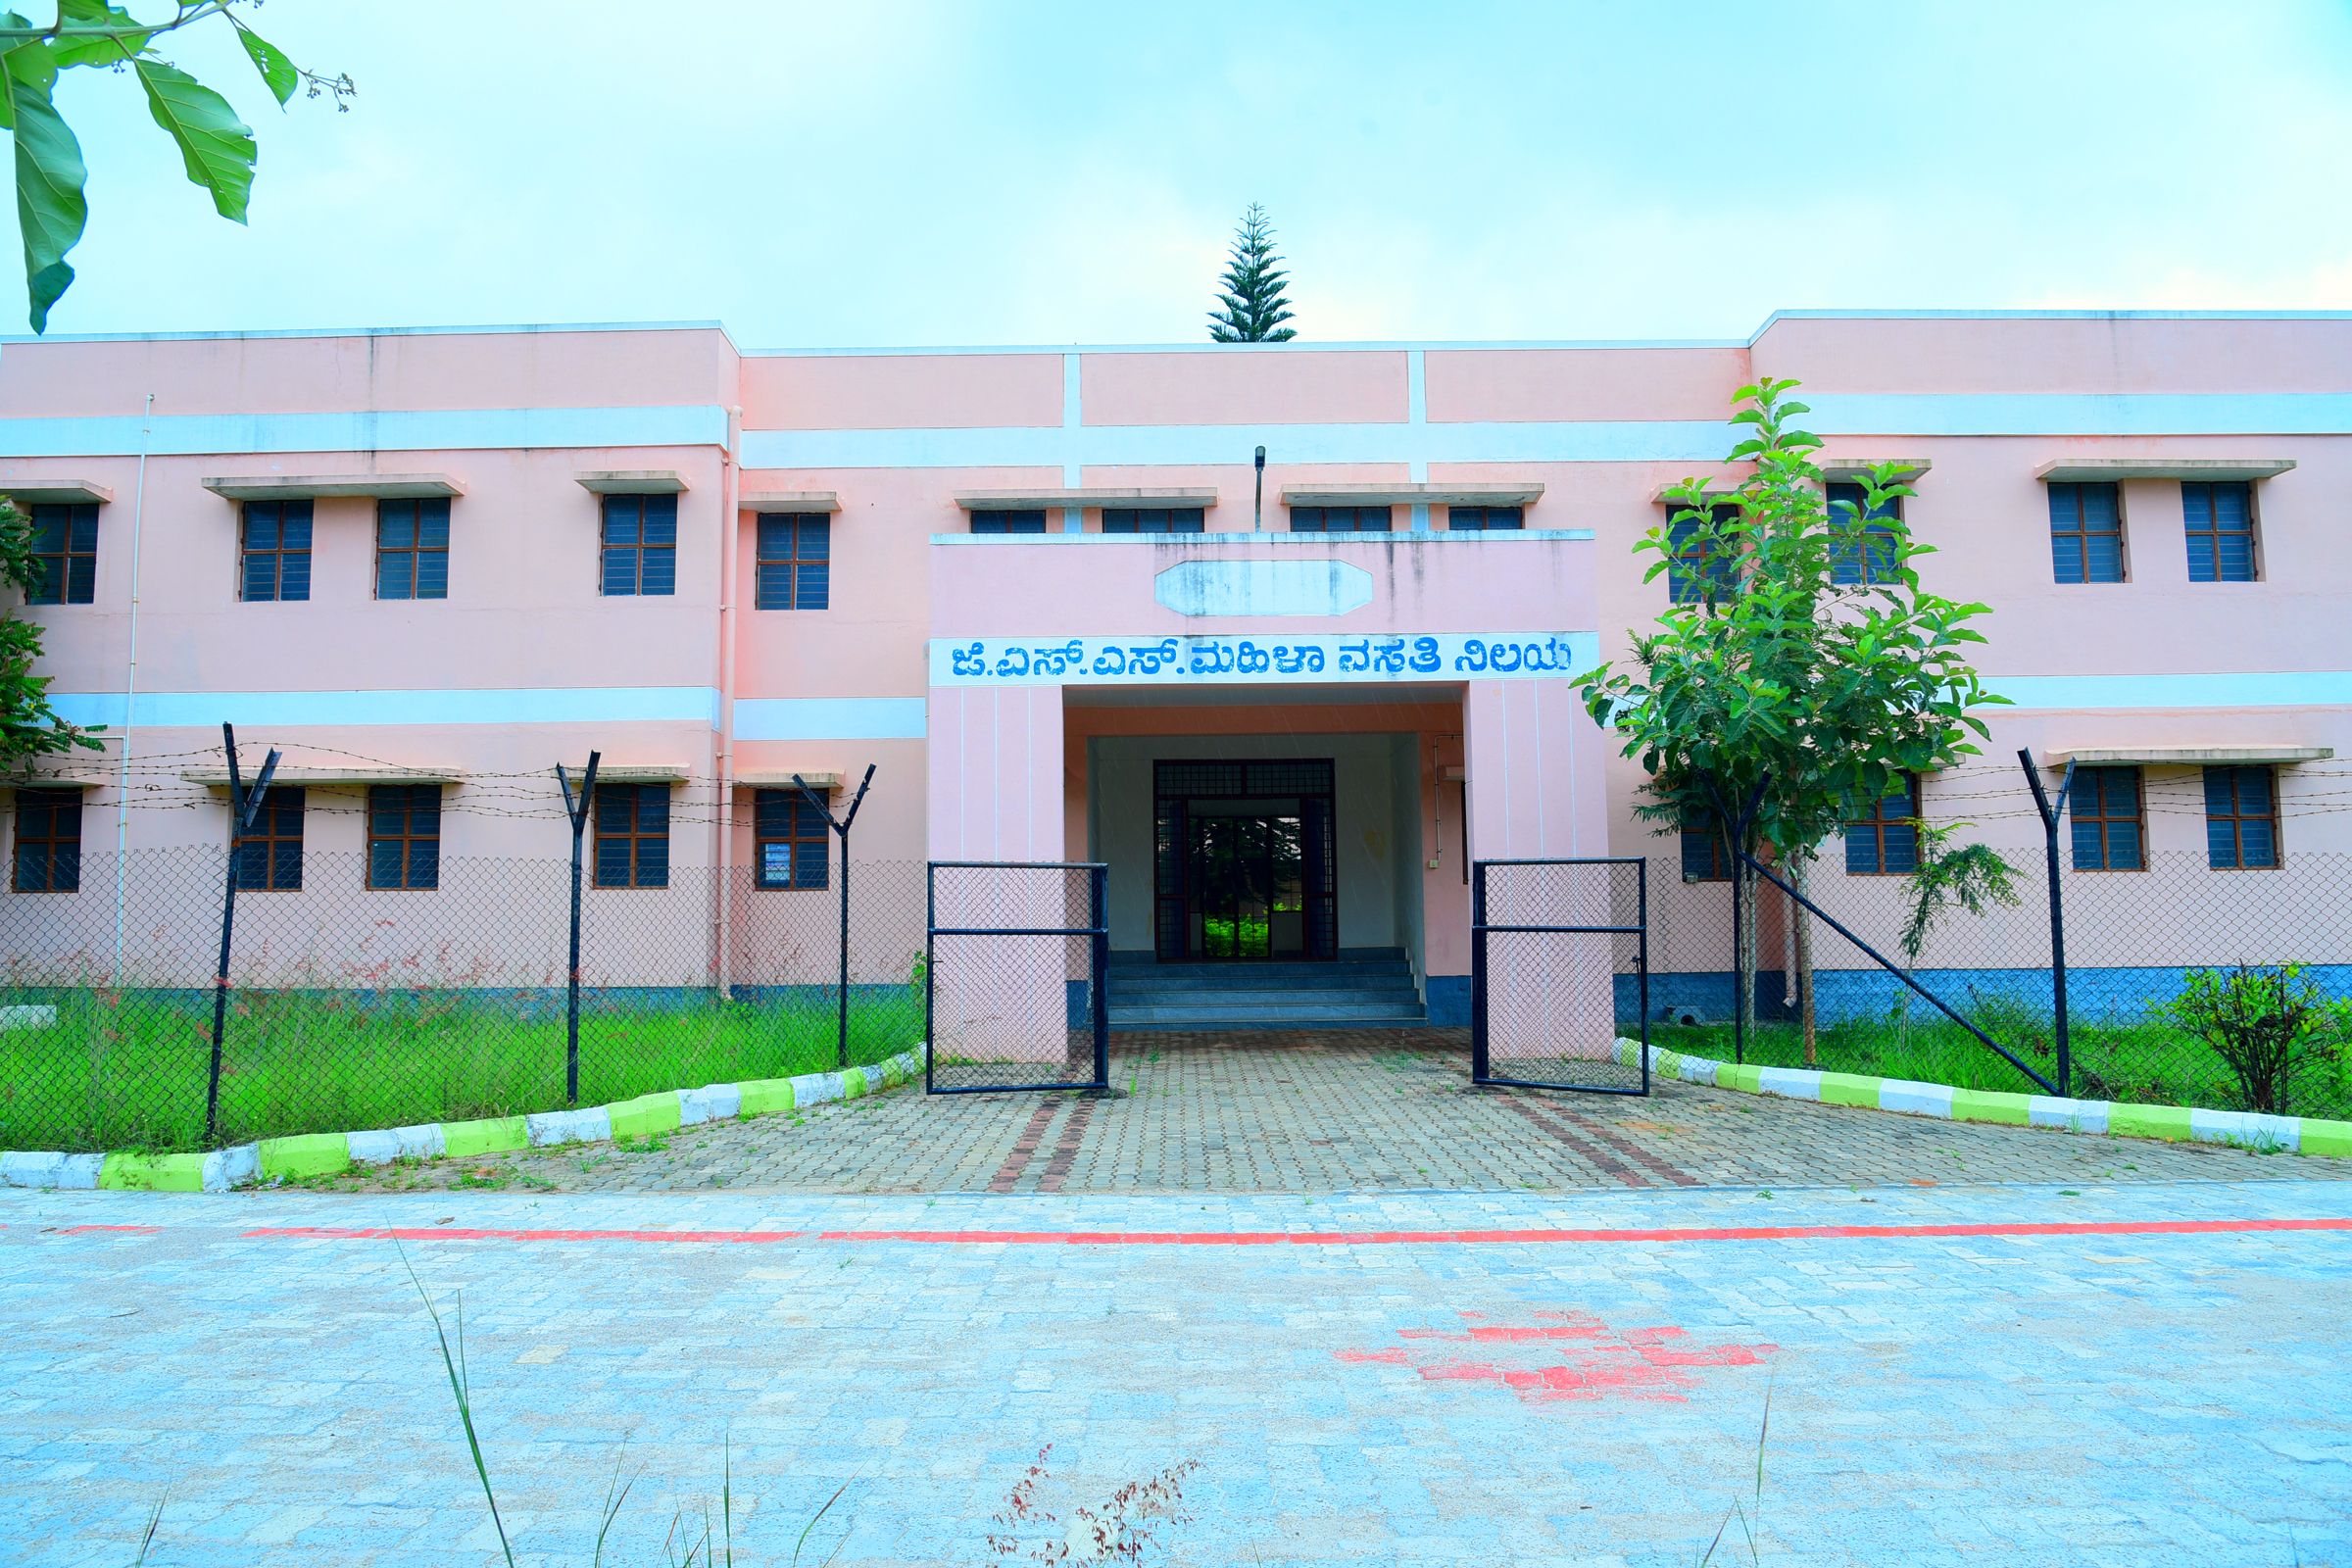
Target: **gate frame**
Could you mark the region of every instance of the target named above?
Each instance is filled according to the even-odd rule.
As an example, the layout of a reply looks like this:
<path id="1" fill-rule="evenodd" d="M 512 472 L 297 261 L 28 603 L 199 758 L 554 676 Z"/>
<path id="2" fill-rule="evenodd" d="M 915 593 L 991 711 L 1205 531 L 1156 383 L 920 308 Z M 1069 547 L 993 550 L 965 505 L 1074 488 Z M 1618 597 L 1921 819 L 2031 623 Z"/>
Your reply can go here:
<path id="1" fill-rule="evenodd" d="M 1646 856 L 1497 859 L 1473 861 L 1471 1078 L 1474 1086 L 1541 1089 L 1618 1096 L 1646 1097 L 1651 1093 L 1649 1043 Z M 1491 934 L 1632 934 L 1637 936 L 1638 1007 L 1641 1031 L 1641 1088 L 1615 1088 L 1494 1077 L 1490 1074 L 1489 1036 L 1488 939 Z M 1492 866 L 1608 865 L 1631 864 L 1637 867 L 1637 925 L 1494 925 L 1487 922 L 1487 872 Z M 1612 970 L 1611 1040 L 1616 1040 Z"/>
<path id="2" fill-rule="evenodd" d="M 961 1094 L 1082 1091 L 1108 1092 L 1106 983 L 1109 956 L 1107 919 L 1107 862 L 964 861 L 926 861 L 925 1025 L 925 1094 Z M 938 1054 L 935 1025 L 936 939 L 942 937 L 1090 936 L 1090 992 L 1095 1075 L 1091 1081 L 948 1087 L 936 1086 L 934 1073 Z M 941 869 L 1088 870 L 1091 926 L 1074 928 L 941 927 L 937 926 L 936 874 Z M 1067 1003 L 1066 988 L 1061 1003 L 1066 1024 Z"/>

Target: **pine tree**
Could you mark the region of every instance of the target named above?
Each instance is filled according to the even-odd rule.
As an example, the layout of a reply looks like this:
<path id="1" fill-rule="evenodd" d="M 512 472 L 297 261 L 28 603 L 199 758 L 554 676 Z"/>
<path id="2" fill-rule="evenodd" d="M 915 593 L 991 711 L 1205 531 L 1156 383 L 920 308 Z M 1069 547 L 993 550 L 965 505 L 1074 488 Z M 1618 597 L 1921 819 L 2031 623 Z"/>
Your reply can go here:
<path id="1" fill-rule="evenodd" d="M 1210 336 L 1216 342 L 1285 342 L 1296 338 L 1295 330 L 1280 324 L 1294 318 L 1283 291 L 1288 275 L 1275 266 L 1281 260 L 1273 253 L 1271 229 L 1261 205 L 1250 205 L 1232 249 L 1232 262 L 1219 280 L 1221 309 L 1210 314 Z"/>

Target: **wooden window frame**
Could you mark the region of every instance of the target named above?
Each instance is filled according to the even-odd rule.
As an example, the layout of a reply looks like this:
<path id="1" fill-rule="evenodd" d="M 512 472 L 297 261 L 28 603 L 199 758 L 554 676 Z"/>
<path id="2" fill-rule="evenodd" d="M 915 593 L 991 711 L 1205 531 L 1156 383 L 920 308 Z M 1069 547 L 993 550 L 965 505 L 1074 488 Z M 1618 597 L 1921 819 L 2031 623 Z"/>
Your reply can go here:
<path id="1" fill-rule="evenodd" d="M 32 553 L 42 571 L 41 588 L 26 594 L 26 605 L 81 605 L 94 603 L 95 566 L 99 509 L 96 503 L 33 504 L 26 508 L 32 534 Z M 54 526 L 58 531 L 56 550 L 44 549 L 43 530 Z"/>
<path id="2" fill-rule="evenodd" d="M 2183 481 L 2180 488 L 2189 578 L 2192 583 L 2260 582 L 2264 578 L 2254 483 L 2241 481 Z M 2241 491 L 2245 499 L 2246 576 L 2222 575 L 2222 541 L 2236 538 L 2241 530 L 2219 528 L 2217 498 L 2225 490 Z M 2196 544 L 2203 539 L 2211 552 L 2211 575 L 2197 575 Z M 2200 528 L 2189 514 L 2192 494 L 2204 498 L 2205 525 Z"/>
<path id="3" fill-rule="evenodd" d="M 368 889 L 375 891 L 437 891 L 440 856 L 442 788 L 439 784 L 369 785 L 367 800 L 368 855 L 366 868 Z M 388 882 L 378 878 L 379 846 L 397 846 L 402 879 Z M 416 881 L 416 848 L 429 844 L 432 858 L 429 879 Z M 430 832 L 416 832 L 419 810 L 416 801 L 430 799 Z M 399 811 L 400 831 L 383 832 L 381 813 L 389 808 Z M 392 807 L 391 796 L 405 797 L 407 803 Z"/>
<path id="4" fill-rule="evenodd" d="M 593 886 L 600 889 L 658 889 L 669 886 L 671 826 L 670 785 L 663 781 L 610 784 L 598 783 L 595 799 Z M 608 880 L 606 845 L 627 843 L 629 871 L 627 880 Z M 629 819 L 627 827 L 617 831 L 609 826 L 608 802 L 617 803 L 622 791 L 628 792 Z M 642 827 L 642 804 L 648 799 L 660 799 L 662 808 L 659 832 Z M 661 848 L 659 879 L 652 879 L 639 846 L 659 840 Z"/>
<path id="5" fill-rule="evenodd" d="M 1395 531 L 1393 506 L 1294 507 L 1290 509 L 1289 523 L 1291 532 L 1321 534 L 1365 534 L 1391 533 Z M 1329 525 L 1331 516 L 1336 514 L 1348 514 L 1349 526 L 1335 529 Z M 1367 514 L 1378 514 L 1379 526 L 1364 526 Z M 1310 519 L 1302 527 L 1301 518 Z"/>
<path id="6" fill-rule="evenodd" d="M 305 499 L 273 502 L 244 502 L 240 507 L 237 597 L 241 603 L 300 603 L 310 601 L 312 552 L 315 538 L 315 518 L 312 501 Z M 253 595 L 253 562 L 270 558 L 270 593 Z M 276 529 L 272 543 L 258 549 L 253 546 L 253 526 L 266 514 Z M 287 567 L 297 556 L 301 564 L 300 594 L 287 592 Z M 298 517 L 303 541 L 299 549 L 284 544 L 286 526 Z"/>
<path id="7" fill-rule="evenodd" d="M 2069 869 L 2086 873 L 2133 873 L 2147 870 L 2149 861 L 2146 825 L 2146 783 L 2143 769 L 2135 765 L 2102 765 L 2095 768 L 2078 769 L 2076 784 L 2068 802 L 2069 835 Z M 2108 775 L 2127 772 L 2132 775 L 2133 810 L 2129 815 L 2108 813 L 2105 780 Z M 2131 822 L 2134 829 L 2137 864 L 2127 866 L 2112 864 L 2115 857 L 2110 846 L 2109 824 Z M 2098 793 L 2099 813 L 2085 816 L 2081 809 L 2084 797 L 2081 788 L 2085 772 L 2100 778 Z M 2082 834 L 2084 827 L 2096 828 L 2099 864 L 2084 865 L 2081 859 Z"/>
<path id="8" fill-rule="evenodd" d="M 603 494 L 600 509 L 599 592 L 602 597 L 674 597 L 676 593 L 678 537 L 677 497 L 675 493 Z M 666 587 L 647 587 L 649 558 L 658 553 L 666 557 Z M 614 558 L 625 551 L 631 558 L 626 587 L 615 587 Z M 666 528 L 667 543 L 648 542 L 648 526 Z M 627 538 L 615 541 L 615 523 L 634 531 Z M 652 516 L 655 512 L 666 513 L 664 517 Z"/>
<path id="9" fill-rule="evenodd" d="M 378 499 L 375 547 L 374 596 L 378 601 L 405 602 L 447 599 L 450 515 L 450 501 L 445 498 Z M 406 557 L 409 592 L 388 594 L 385 590 L 386 561 Z M 410 530 L 409 544 L 386 544 L 386 524 L 405 520 Z M 437 557 L 438 590 L 426 592 L 424 584 L 428 557 Z M 437 530 L 439 543 L 430 542 L 428 535 Z"/>
<path id="10" fill-rule="evenodd" d="M 1449 506 L 1447 510 L 1447 531 L 1525 531 L 1525 506 Z M 1493 520 L 1498 516 L 1507 516 L 1506 522 Z"/>
<path id="11" fill-rule="evenodd" d="M 760 514 L 755 532 L 755 607 L 762 611 L 822 611 L 829 608 L 831 514 L 822 513 Z M 816 554 L 808 553 L 812 534 L 822 537 Z M 780 539 L 784 553 L 774 553 Z"/>
<path id="12" fill-rule="evenodd" d="M 39 789 L 20 788 L 15 791 L 14 842 L 11 847 L 10 889 L 18 893 L 78 893 L 79 887 L 83 795 L 79 789 Z M 47 847 L 42 885 L 28 887 L 24 875 L 24 849 L 35 845 Z M 26 833 L 27 806 L 44 810 L 42 825 L 50 830 L 37 834 Z M 72 836 L 56 832 L 56 814 L 71 807 Z M 57 875 L 62 852 L 66 855 L 70 880 L 62 885 Z"/>
<path id="13" fill-rule="evenodd" d="M 1883 505 L 1888 509 L 1871 513 L 1863 521 L 1863 534 L 1851 550 L 1839 549 L 1832 563 L 1832 581 L 1842 586 L 1872 586 L 1899 582 L 1900 562 L 1893 559 L 1890 546 L 1883 558 L 1873 541 L 1883 538 L 1891 541 L 1895 534 L 1874 525 L 1882 518 L 1901 522 L 1901 497 L 1890 497 Z M 1859 516 L 1869 494 L 1864 484 L 1840 481 L 1825 484 L 1825 505 L 1833 525 L 1844 526 L 1838 509 L 1849 505 Z"/>
<path id="14" fill-rule="evenodd" d="M 1899 797 L 1889 791 L 1871 803 L 1871 811 L 1848 818 L 1841 829 L 1845 850 L 1845 873 L 1849 876 L 1908 876 L 1916 873 L 1918 862 L 1918 825 L 1922 815 L 1922 781 L 1918 774 L 1899 774 L 1906 791 Z M 1908 865 L 1895 869 L 1889 867 L 1888 830 L 1899 829 L 1909 834 Z M 1856 849 L 1862 843 L 1869 844 L 1868 866 L 1856 868 Z M 1909 809 L 1891 816 L 1886 811 L 1889 802 L 1900 799 Z"/>
<path id="15" fill-rule="evenodd" d="M 1102 531 L 1105 533 L 1138 534 L 1200 534 L 1205 532 L 1205 508 L 1103 508 L 1102 514 Z"/>
<path id="16" fill-rule="evenodd" d="M 1703 543 L 1675 537 L 1678 527 L 1695 534 L 1695 524 L 1677 524 L 1678 514 L 1700 510 L 1668 502 L 1669 562 L 1667 575 L 1670 604 L 1699 603 L 1707 596 L 1700 585 L 1710 581 L 1717 585 L 1717 599 L 1737 591 L 1739 584 L 1738 557 L 1729 555 L 1719 561 Z M 1715 502 L 1706 507 L 1707 515 L 1716 529 L 1737 518 L 1740 510 L 1736 502 Z"/>
<path id="17" fill-rule="evenodd" d="M 1679 864 L 1681 879 L 1687 883 L 1732 882 L 1736 858 L 1720 826 L 1693 827 L 1686 824 L 1679 831 Z M 1702 851 L 1707 869 L 1694 875 L 1691 868 L 1694 848 Z"/>
<path id="18" fill-rule="evenodd" d="M 2278 769 L 2265 764 L 2234 764 L 2202 768 L 2209 869 L 2275 871 L 2282 868 L 2283 857 L 2280 836 Z M 2237 774 L 2258 772 L 2267 776 L 2268 812 L 2247 812 L 2240 809 Z M 2260 823 L 2267 827 L 2271 849 L 2268 863 L 2249 863 L 2245 857 L 2244 824 Z M 2226 862 L 2215 858 L 2214 828 L 2223 822 L 2230 825 L 2232 858 Z M 2215 774 L 2230 775 L 2227 782 L 2230 808 L 2226 814 L 2213 811 Z"/>
<path id="19" fill-rule="evenodd" d="M 826 819 L 796 788 L 761 788 L 755 791 L 754 886 L 762 891 L 824 891 L 830 888 L 832 827 Z M 770 880 L 766 856 L 770 845 L 789 845 L 790 871 L 784 880 Z M 815 847 L 816 876 L 809 878 L 803 851 L 806 846 Z"/>
<path id="20" fill-rule="evenodd" d="M 300 892 L 303 884 L 304 833 L 307 815 L 307 790 L 301 786 L 272 786 L 267 793 L 254 818 L 253 830 L 234 836 L 231 853 L 236 858 L 237 887 L 240 892 Z M 261 877 L 254 877 L 247 850 L 260 848 Z M 291 880 L 280 879 L 290 862 Z M 291 845 L 291 859 L 281 851 Z M 290 820 L 292 832 L 283 831 Z"/>
<path id="21" fill-rule="evenodd" d="M 2046 485 L 2051 525 L 2053 582 L 2064 585 L 2117 585 L 2131 580 L 2121 486 L 2111 481 L 2056 481 Z M 2113 578 L 2090 575 L 2091 540 L 2107 538 L 2110 531 L 2087 529 L 2084 496 L 2093 489 L 2105 490 L 2112 497 L 2115 521 L 2116 574 Z M 2082 573 L 2072 577 L 2061 574 L 2058 549 L 2060 541 L 2075 540 Z M 2073 528 L 2059 528 L 2060 513 L 2066 503 L 2071 502 Z"/>
<path id="22" fill-rule="evenodd" d="M 1049 532 L 1047 513 L 1044 509 L 973 511 L 970 514 L 970 531 L 975 534 L 1004 534 L 1041 535 Z"/>

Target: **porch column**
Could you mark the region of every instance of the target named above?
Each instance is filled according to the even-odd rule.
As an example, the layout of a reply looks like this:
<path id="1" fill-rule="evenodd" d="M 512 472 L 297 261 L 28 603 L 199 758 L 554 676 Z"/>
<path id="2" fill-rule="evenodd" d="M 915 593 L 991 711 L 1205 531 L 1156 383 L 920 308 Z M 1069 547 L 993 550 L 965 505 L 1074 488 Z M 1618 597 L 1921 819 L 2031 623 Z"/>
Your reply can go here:
<path id="1" fill-rule="evenodd" d="M 1044 686 L 932 687 L 928 695 L 928 845 L 933 859 L 1055 861 L 1065 859 L 1064 756 L 1061 688 Z"/>

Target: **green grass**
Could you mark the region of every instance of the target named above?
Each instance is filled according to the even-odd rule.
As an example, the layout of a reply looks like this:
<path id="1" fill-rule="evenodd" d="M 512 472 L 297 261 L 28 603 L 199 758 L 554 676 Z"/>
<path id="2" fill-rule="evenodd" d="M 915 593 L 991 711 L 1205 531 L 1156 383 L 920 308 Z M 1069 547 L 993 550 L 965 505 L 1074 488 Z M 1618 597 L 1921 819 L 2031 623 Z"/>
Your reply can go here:
<path id="1" fill-rule="evenodd" d="M 2217 1054 L 2200 1039 L 2159 1022 L 2078 1024 L 2071 1029 L 2072 1092 L 2079 1099 L 2228 1109 L 2242 1108 L 2238 1088 Z M 1820 1027 L 1814 1067 L 1824 1070 L 2010 1093 L 2042 1093 L 2039 1087 L 1965 1030 L 1939 1017 L 1928 1024 L 1915 1011 L 1907 1035 L 1895 1017 L 1856 1018 Z M 2010 1003 L 1981 1006 L 1974 1021 L 2054 1084 L 2057 1075 L 2050 1018 Z M 2290 1108 L 2296 1115 L 2352 1118 L 2352 1057 L 2322 1052 L 2298 1081 Z M 1733 1031 L 1729 1023 L 1690 1027 L 1652 1023 L 1648 1039 L 1659 1048 L 1729 1061 L 1733 1056 Z M 1804 1067 L 1801 1032 L 1793 1023 L 1762 1023 L 1746 1043 L 1745 1061 L 1779 1067 Z"/>
<path id="2" fill-rule="evenodd" d="M 230 1004 L 215 1148 L 289 1134 L 349 1131 L 529 1113 L 565 1107 L 565 1026 L 561 999 L 457 998 L 445 993 L 370 996 L 239 993 Z M 0 1004 L 51 1004 L 59 1008 L 54 1027 L 0 1030 L 0 1150 L 202 1150 L 212 1013 L 204 998 L 79 989 L 6 988 Z M 837 1017 L 831 1003 L 721 1003 L 677 996 L 670 1005 L 582 1007 L 579 1104 L 596 1105 L 662 1091 L 831 1070 L 837 1066 Z M 920 991 L 861 996 L 852 991 L 850 1062 L 864 1066 L 907 1049 L 922 1039 Z"/>

